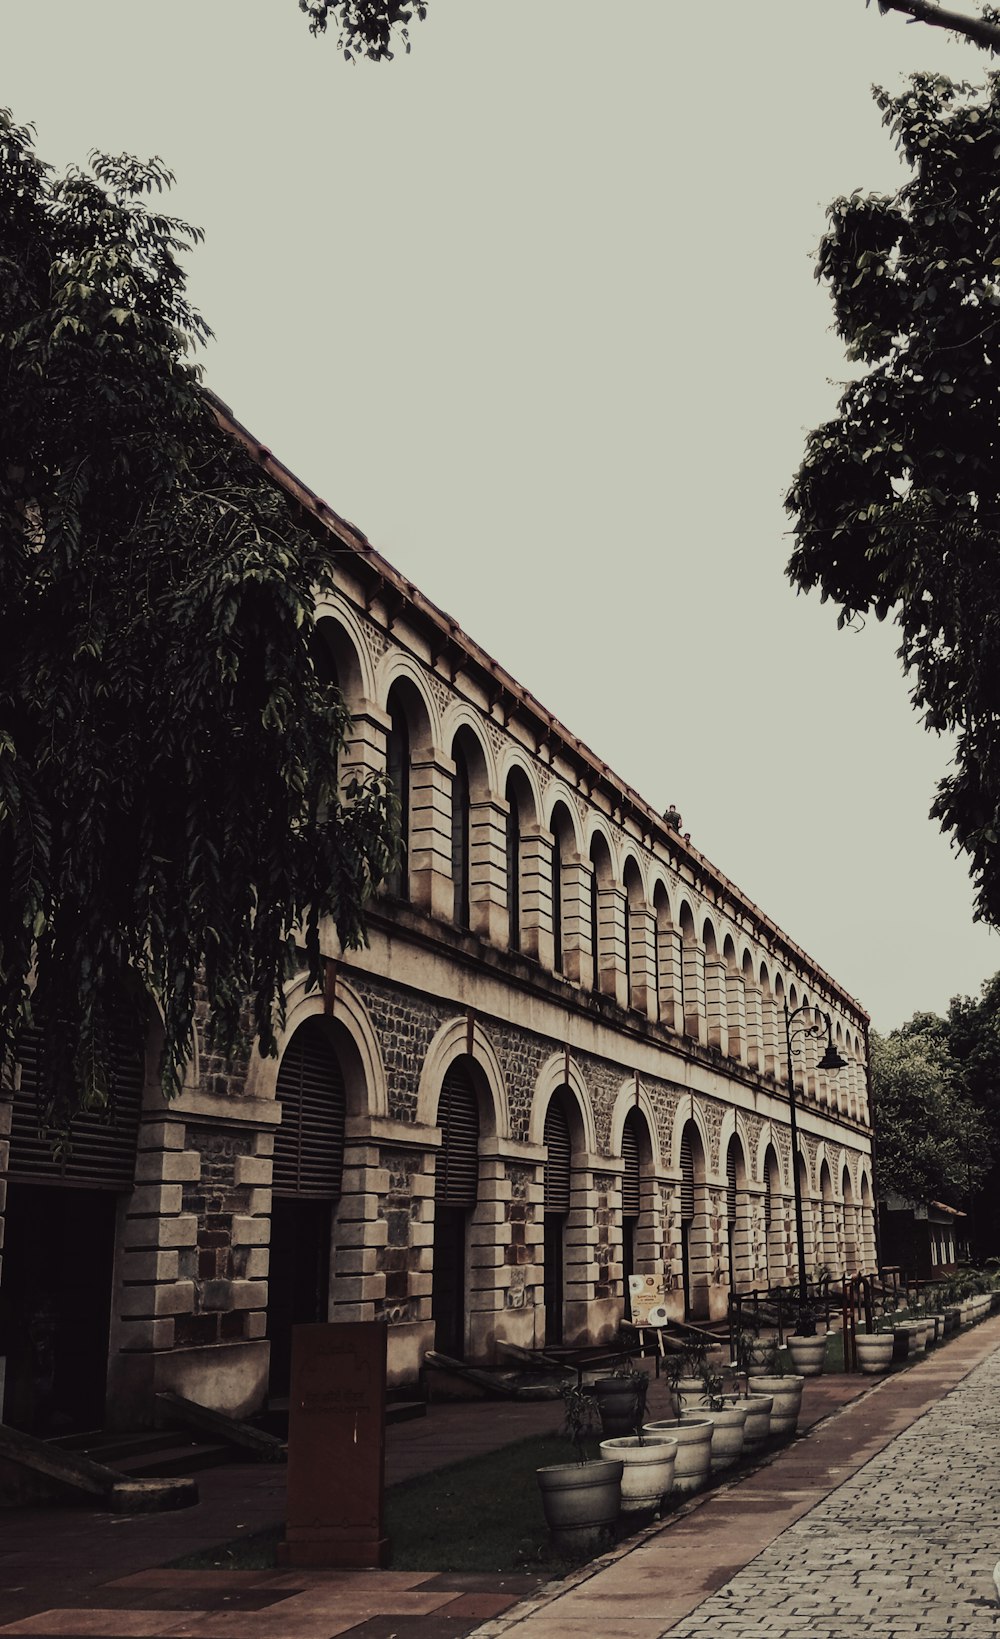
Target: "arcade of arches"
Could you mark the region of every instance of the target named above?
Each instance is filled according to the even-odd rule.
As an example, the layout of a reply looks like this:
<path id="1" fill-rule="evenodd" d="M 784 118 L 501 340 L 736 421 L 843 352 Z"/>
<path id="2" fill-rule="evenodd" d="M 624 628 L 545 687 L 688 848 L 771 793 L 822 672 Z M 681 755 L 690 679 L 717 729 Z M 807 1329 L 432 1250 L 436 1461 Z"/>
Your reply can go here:
<path id="1" fill-rule="evenodd" d="M 224 1065 L 201 1048 L 179 1099 L 165 1108 L 157 1090 L 155 1012 L 145 1041 L 124 1036 L 109 1121 L 83 1117 L 59 1160 L 40 1134 L 31 1046 L 14 1089 L 0 1094 L 0 1192 L 6 1176 L 6 1234 L 0 1278 L 0 1360 L 6 1360 L 5 1418 L 36 1431 L 152 1420 L 154 1392 L 166 1388 L 240 1415 L 287 1391 L 291 1327 L 301 1321 L 374 1319 L 387 1324 L 392 1384 L 416 1380 L 428 1348 L 487 1362 L 503 1340 L 526 1346 L 609 1339 L 622 1319 L 629 1273 L 662 1277 L 670 1312 L 695 1318 L 724 1314 L 729 1291 L 794 1279 L 793 1165 L 802 1181 L 808 1266 L 841 1274 L 875 1264 L 864 1010 L 700 854 L 343 523 L 316 511 L 337 538 L 337 590 L 320 600 L 319 651 L 351 714 L 342 777 L 388 776 L 398 801 L 403 843 L 397 868 L 370 910 L 368 947 L 345 953 L 325 929 L 326 982 L 320 995 L 291 985 L 279 1058 Z M 800 1037 L 794 1069 L 801 1152 L 791 1155 L 784 1012 L 816 1030 Z M 819 1067 L 826 1028 L 847 1066 L 834 1078 Z M 85 1281 L 74 1246 L 88 1246 Z"/>

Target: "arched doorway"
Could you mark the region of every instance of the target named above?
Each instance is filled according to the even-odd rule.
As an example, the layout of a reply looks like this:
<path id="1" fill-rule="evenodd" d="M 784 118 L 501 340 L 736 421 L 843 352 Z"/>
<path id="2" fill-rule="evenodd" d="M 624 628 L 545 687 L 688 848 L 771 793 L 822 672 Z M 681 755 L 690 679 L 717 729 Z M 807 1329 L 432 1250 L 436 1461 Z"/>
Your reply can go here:
<path id="1" fill-rule="evenodd" d="M 857 1217 L 851 1180 L 848 1168 L 845 1163 L 842 1176 L 844 1267 L 845 1278 L 854 1275 L 860 1267 L 859 1258 Z"/>
<path id="2" fill-rule="evenodd" d="M 838 1262 L 837 1231 L 831 1172 L 827 1163 L 824 1159 L 820 1173 L 821 1253 L 820 1261 L 824 1271 L 832 1277 L 839 1274 Z"/>
<path id="3" fill-rule="evenodd" d="M 546 1155 L 543 1171 L 543 1230 L 545 1342 L 551 1346 L 563 1342 L 565 1290 L 565 1230 L 570 1209 L 572 1144 L 569 1108 L 571 1096 L 566 1089 L 558 1089 L 551 1098 L 545 1116 L 543 1139 Z"/>
<path id="4" fill-rule="evenodd" d="M 275 1090 L 282 1117 L 275 1132 L 267 1322 L 270 1345 L 270 1393 L 280 1396 L 288 1393 L 290 1382 L 292 1326 L 326 1321 L 329 1306 L 331 1225 L 341 1191 L 346 1107 L 345 1081 L 330 1020 L 313 1015 L 296 1028 L 281 1059 Z"/>
<path id="5" fill-rule="evenodd" d="M 785 1278 L 787 1267 L 785 1251 L 781 1179 L 777 1156 L 773 1146 L 768 1143 L 764 1161 L 764 1217 L 766 1277 L 769 1286 L 780 1284 Z"/>
<path id="6" fill-rule="evenodd" d="M 478 1196 L 479 1104 L 473 1077 L 472 1061 L 461 1057 L 450 1066 L 443 1079 L 438 1108 L 441 1145 L 436 1160 L 432 1290 L 432 1317 L 435 1327 L 435 1348 L 442 1353 L 461 1360 L 466 1353 L 466 1285 L 468 1224 Z"/>
<path id="7" fill-rule="evenodd" d="M 120 1199 L 134 1187 L 136 1150 L 145 1078 L 145 1024 L 132 1007 L 123 1007 L 112 1027 L 112 1067 L 107 1110 L 76 1115 L 66 1141 L 56 1151 L 41 1098 L 41 1057 L 45 1049 L 43 1025 L 26 1032 L 20 1047 L 20 1084 L 13 1100 L 0 1309 L 0 1355 L 6 1355 L 6 1385 L 1 1416 L 12 1426 L 44 1437 L 100 1427 L 104 1422 L 117 1218 Z"/>
<path id="8" fill-rule="evenodd" d="M 730 1289 L 735 1292 L 748 1281 L 746 1250 L 747 1241 L 745 1220 L 746 1168 L 743 1147 L 738 1135 L 733 1134 L 729 1141 L 726 1158 L 726 1187 L 728 1262 Z"/>
<path id="9" fill-rule="evenodd" d="M 643 1119 L 633 1109 L 626 1118 L 622 1135 L 622 1156 L 624 1167 L 622 1178 L 622 1240 L 623 1288 L 627 1300 L 630 1278 L 636 1271 L 636 1244 L 641 1205 L 641 1139 L 646 1138 Z"/>
<path id="10" fill-rule="evenodd" d="M 685 1318 L 691 1320 L 708 1318 L 708 1215 L 705 1209 L 705 1156 L 700 1134 L 695 1123 L 688 1120 L 683 1129 L 680 1142 L 680 1231 L 683 1293 Z"/>

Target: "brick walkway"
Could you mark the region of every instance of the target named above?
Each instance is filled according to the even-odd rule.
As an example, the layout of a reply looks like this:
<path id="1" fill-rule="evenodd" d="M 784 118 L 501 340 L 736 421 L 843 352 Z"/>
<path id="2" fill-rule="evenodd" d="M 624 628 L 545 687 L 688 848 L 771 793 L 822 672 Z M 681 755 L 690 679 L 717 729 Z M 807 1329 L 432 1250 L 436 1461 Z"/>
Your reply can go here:
<path id="1" fill-rule="evenodd" d="M 1000 1316 L 909 1370 L 869 1389 L 864 1378 L 810 1379 L 802 1422 L 811 1431 L 747 1477 L 693 1500 L 665 1526 L 656 1526 L 566 1581 L 538 1590 L 537 1579 L 424 1572 L 180 1571 L 156 1567 L 208 1542 L 220 1542 L 281 1516 L 282 1470 L 244 1467 L 205 1473 L 200 1507 L 180 1513 L 134 1520 L 80 1509 L 22 1510 L 0 1521 L 0 1636 L 120 1639 L 330 1639 L 345 1632 L 357 1639 L 567 1639 L 658 1639 L 662 1634 L 747 1639 L 846 1639 L 866 1630 L 880 1639 L 1000 1636 L 1000 1605 L 993 1604 L 992 1568 L 1000 1554 L 1000 1479 L 994 1478 L 1000 1418 Z M 399 1479 L 554 1424 L 554 1407 L 434 1406 L 424 1422 L 390 1430 L 389 1475 Z"/>
<path id="2" fill-rule="evenodd" d="M 850 1639 L 864 1633 L 879 1639 L 983 1639 L 1000 1635 L 1000 1609 L 991 1575 L 1000 1555 L 1000 1319 L 994 1319 L 901 1375 L 886 1380 L 760 1471 L 693 1506 L 690 1513 L 579 1575 L 571 1589 L 552 1591 L 477 1630 L 481 1639 L 566 1639 L 587 1634 L 613 1639 Z"/>

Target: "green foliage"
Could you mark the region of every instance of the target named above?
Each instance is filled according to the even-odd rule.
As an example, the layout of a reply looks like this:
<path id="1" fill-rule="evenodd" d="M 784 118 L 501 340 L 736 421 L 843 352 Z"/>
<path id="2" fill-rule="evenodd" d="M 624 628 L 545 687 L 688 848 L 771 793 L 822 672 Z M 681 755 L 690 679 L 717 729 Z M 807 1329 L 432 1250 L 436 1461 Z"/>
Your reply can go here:
<path id="1" fill-rule="evenodd" d="M 1000 924 L 1000 464 L 997 459 L 1000 389 L 1000 77 L 978 90 L 934 74 L 921 74 L 897 96 L 878 90 L 875 97 L 909 168 L 909 178 L 894 196 L 854 195 L 833 202 L 816 272 L 831 289 L 839 333 L 860 370 L 842 394 L 837 417 L 812 433 L 786 503 L 795 521 L 796 544 L 787 573 L 802 592 L 814 588 L 840 605 L 840 624 L 870 613 L 895 619 L 901 634 L 899 653 L 927 728 L 955 734 L 954 771 L 940 781 L 931 813 L 970 859 L 978 918 Z"/>
<path id="2" fill-rule="evenodd" d="M 391 48 L 394 35 L 398 35 L 406 53 L 410 52 L 409 25 L 414 16 L 420 21 L 425 20 L 428 8 L 427 0 L 299 0 L 300 9 L 310 18 L 310 30 L 315 35 L 325 32 L 332 16 L 338 29 L 337 47 L 349 63 L 364 57 L 372 61 L 392 60 L 393 52 Z"/>
<path id="3" fill-rule="evenodd" d="M 949 1204 L 965 1206 L 988 1170 L 991 1157 L 991 1125 L 969 1095 L 939 1027 L 943 1022 L 930 1015 L 918 1015 L 910 1024 L 884 1038 L 872 1031 L 870 1042 L 870 1063 L 880 1188 L 917 1201 L 942 1200 Z M 916 1028 L 919 1018 L 930 1021 L 925 1029 Z"/>
<path id="4" fill-rule="evenodd" d="M 201 236 L 145 201 L 172 180 L 161 162 L 92 155 L 92 171 L 56 176 L 35 157 L 30 132 L 0 114 L 0 450 L 0 882 L 6 912 L 0 936 L 0 1054 L 9 1061 L 31 1017 L 44 1020 L 43 1076 L 57 1123 L 78 1105 L 99 1106 L 107 1096 L 109 1033 L 123 983 L 133 975 L 157 1001 L 164 1023 L 163 1089 L 175 1092 L 191 1049 L 195 1003 L 202 980 L 217 1039 L 227 1050 L 245 1027 L 271 1052 L 284 979 L 303 944 L 313 981 L 320 975 L 320 920 L 332 916 L 345 945 L 364 939 L 363 906 L 393 858 L 392 803 L 376 781 L 338 797 L 337 759 L 346 721 L 341 700 L 314 666 L 316 589 L 331 585 L 330 542 L 293 518 L 289 504 L 217 421 L 188 355 L 210 332 L 186 300 L 178 256 Z"/>

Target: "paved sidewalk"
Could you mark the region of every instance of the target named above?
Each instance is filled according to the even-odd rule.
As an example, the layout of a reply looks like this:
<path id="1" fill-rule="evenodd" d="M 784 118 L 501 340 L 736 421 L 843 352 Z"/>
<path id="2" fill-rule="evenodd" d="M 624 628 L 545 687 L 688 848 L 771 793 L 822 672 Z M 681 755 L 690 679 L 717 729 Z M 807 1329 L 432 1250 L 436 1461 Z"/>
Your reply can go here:
<path id="1" fill-rule="evenodd" d="M 854 1639 L 862 1632 L 880 1639 L 980 1639 L 1000 1635 L 1000 1609 L 991 1574 L 1000 1556 L 1000 1317 L 987 1322 L 901 1375 L 890 1377 L 757 1473 L 705 1498 L 685 1515 L 577 1575 L 571 1588 L 553 1589 L 475 1631 L 482 1639 L 568 1639 L 586 1635 L 617 1639 Z"/>
<path id="2" fill-rule="evenodd" d="M 801 1426 L 813 1431 L 743 1479 L 688 1502 L 682 1512 L 561 1583 L 540 1589 L 538 1574 L 465 1576 L 439 1572 L 183 1571 L 158 1568 L 193 1550 L 258 1530 L 283 1515 L 284 1470 L 242 1465 L 201 1474 L 202 1501 L 196 1509 L 135 1520 L 77 1508 L 31 1509 L 0 1515 L 0 1639 L 15 1635 L 113 1639 L 334 1639 L 461 1639 L 465 1636 L 555 1639 L 571 1634 L 596 1639 L 656 1639 L 662 1634 L 834 1638 L 867 1625 L 875 1635 L 1000 1635 L 989 1608 L 973 1603 L 993 1593 L 989 1575 L 1000 1550 L 987 1546 L 997 1509 L 978 1464 L 991 1469 L 1000 1405 L 984 1417 L 980 1377 L 990 1397 L 1000 1384 L 1000 1318 L 982 1325 L 918 1366 L 871 1389 L 869 1379 L 844 1377 L 809 1379 Z M 388 1478 L 398 1480 L 558 1425 L 559 1407 L 537 1404 L 432 1406 L 426 1419 L 389 1429 Z M 871 1617 L 891 1613 L 899 1567 L 916 1565 L 915 1544 L 927 1544 L 949 1458 L 936 1436 L 928 1447 L 922 1430 L 950 1427 L 949 1408 L 961 1407 L 965 1471 L 948 1517 L 949 1543 L 933 1557 L 934 1581 L 913 1584 L 923 1618 L 907 1610 L 901 1626 L 871 1626 Z M 842 1481 L 865 1485 L 875 1468 L 850 1479 L 884 1447 L 888 1471 L 866 1517 Z M 865 1562 L 849 1534 L 859 1518 L 865 1549 L 890 1522 L 894 1532 Z M 893 1438 L 911 1428 L 916 1453 L 943 1452 L 923 1470 Z M 982 1541 L 954 1535 L 974 1528 L 978 1509 Z M 656 1384 L 650 1410 L 661 1415 L 662 1384 Z M 816 1532 L 821 1506 L 835 1510 Z M 936 1406 L 975 1367 L 974 1377 Z M 833 1613 L 840 1626 L 823 1626 L 820 1617 Z M 820 1583 L 819 1611 L 807 1603 Z M 915 1551 L 909 1560 L 900 1555 L 899 1541 Z"/>

